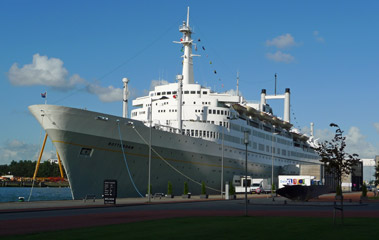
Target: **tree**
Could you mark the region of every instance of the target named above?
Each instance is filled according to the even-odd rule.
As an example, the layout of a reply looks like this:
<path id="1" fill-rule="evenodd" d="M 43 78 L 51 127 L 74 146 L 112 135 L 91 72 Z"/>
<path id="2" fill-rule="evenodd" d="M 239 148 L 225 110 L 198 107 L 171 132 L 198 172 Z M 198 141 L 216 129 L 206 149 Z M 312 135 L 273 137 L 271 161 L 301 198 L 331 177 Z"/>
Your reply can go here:
<path id="1" fill-rule="evenodd" d="M 375 181 L 375 186 L 379 185 L 379 164 L 377 164 L 375 168 L 375 175 L 374 173 Z"/>
<path id="2" fill-rule="evenodd" d="M 337 181 L 337 185 L 339 189 L 342 189 L 342 180 L 343 176 L 350 174 L 352 172 L 352 168 L 358 164 L 360 160 L 358 154 L 349 154 L 345 152 L 346 143 L 345 142 L 346 137 L 343 136 L 343 132 L 337 124 L 331 123 L 330 126 L 336 128 L 334 138 L 330 141 L 323 141 L 320 145 L 316 150 L 321 158 L 320 162 L 324 163 L 325 171 L 333 175 Z M 341 195 L 342 197 L 342 190 Z"/>
<path id="3" fill-rule="evenodd" d="M 332 174 L 337 182 L 337 197 L 340 193 L 340 200 L 341 206 L 339 207 L 335 206 L 334 211 L 338 210 L 341 211 L 341 219 L 343 225 L 343 203 L 342 184 L 342 180 L 343 176 L 351 173 L 354 166 L 356 166 L 359 162 L 358 154 L 349 154 L 345 152 L 346 143 L 345 142 L 346 137 L 343 136 L 343 132 L 337 124 L 331 123 L 330 126 L 336 128 L 334 138 L 330 141 L 322 142 L 316 150 L 321 158 L 320 162 L 324 163 L 325 169 L 326 172 Z M 335 217 L 334 222 L 335 224 Z"/>

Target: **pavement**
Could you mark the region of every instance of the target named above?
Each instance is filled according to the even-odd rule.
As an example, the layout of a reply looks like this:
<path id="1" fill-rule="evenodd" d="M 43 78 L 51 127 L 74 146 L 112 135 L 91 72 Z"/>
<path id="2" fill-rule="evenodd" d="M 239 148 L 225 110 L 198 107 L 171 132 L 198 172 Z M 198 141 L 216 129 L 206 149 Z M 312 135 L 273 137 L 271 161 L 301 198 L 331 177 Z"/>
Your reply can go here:
<path id="1" fill-rule="evenodd" d="M 7 235 L 24 234 L 67 229 L 108 225 L 140 221 L 170 218 L 196 216 L 241 216 L 245 214 L 245 200 L 243 195 L 238 195 L 237 200 L 223 200 L 220 195 L 212 195 L 207 199 L 202 199 L 198 196 L 193 196 L 189 199 L 184 199 L 180 196 L 173 198 L 152 198 L 151 202 L 147 202 L 147 198 L 127 198 L 117 199 L 117 205 L 104 205 L 103 199 L 89 200 L 42 201 L 34 202 L 14 202 L 0 203 L 0 236 Z M 327 194 L 306 202 L 295 202 L 282 197 L 273 197 L 261 194 L 262 195 L 249 195 L 248 216 L 285 216 L 318 217 L 332 217 L 335 205 L 340 203 L 334 199 L 334 194 Z M 379 200 L 360 200 L 360 192 L 344 193 L 344 217 L 379 217 Z M 374 195 L 369 191 L 368 196 Z"/>

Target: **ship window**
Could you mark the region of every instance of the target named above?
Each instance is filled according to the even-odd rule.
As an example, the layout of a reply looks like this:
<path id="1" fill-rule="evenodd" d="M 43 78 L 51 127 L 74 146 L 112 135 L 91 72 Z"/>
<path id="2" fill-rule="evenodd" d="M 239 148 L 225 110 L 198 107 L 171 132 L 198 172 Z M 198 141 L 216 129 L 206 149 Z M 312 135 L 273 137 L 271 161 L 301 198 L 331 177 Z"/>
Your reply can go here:
<path id="1" fill-rule="evenodd" d="M 221 115 L 224 115 L 224 111 L 222 109 L 221 111 Z"/>
<path id="2" fill-rule="evenodd" d="M 196 91 L 191 91 L 191 94 L 196 94 Z"/>
<path id="3" fill-rule="evenodd" d="M 203 134 L 203 136 L 206 137 L 206 131 L 204 129 Z"/>
<path id="4" fill-rule="evenodd" d="M 209 131 L 207 131 L 207 136 L 209 139 Z"/>
<path id="5" fill-rule="evenodd" d="M 196 103 L 197 102 L 194 102 L 194 106 Z"/>
<path id="6" fill-rule="evenodd" d="M 157 94 L 158 96 L 161 95 L 161 92 L 158 92 Z"/>
<path id="7" fill-rule="evenodd" d="M 197 138 L 198 134 L 198 130 L 195 130 L 195 135 Z"/>
<path id="8" fill-rule="evenodd" d="M 192 128 L 191 132 L 191 136 L 194 136 L 194 130 Z"/>
<path id="9" fill-rule="evenodd" d="M 220 114 L 220 110 L 217 110 L 217 114 L 219 115 Z"/>
<path id="10" fill-rule="evenodd" d="M 162 95 L 166 95 L 166 92 L 162 92 Z"/>
<path id="11" fill-rule="evenodd" d="M 170 90 L 168 93 L 167 91 L 167 95 L 171 95 L 171 94 Z"/>
<path id="12" fill-rule="evenodd" d="M 184 91 L 184 94 L 189 94 L 189 91 Z"/>
<path id="13" fill-rule="evenodd" d="M 202 131 L 200 129 L 199 134 L 199 136 L 202 137 Z"/>
<path id="14" fill-rule="evenodd" d="M 216 114 L 216 110 L 213 110 L 213 114 Z"/>
<path id="15" fill-rule="evenodd" d="M 212 124 L 214 124 L 214 121 L 211 121 Z"/>
<path id="16" fill-rule="evenodd" d="M 207 92 L 205 91 L 203 91 L 203 94 L 207 94 Z"/>
<path id="17" fill-rule="evenodd" d="M 93 149 L 89 148 L 82 148 L 80 151 L 80 155 L 85 156 L 91 156 L 92 152 Z"/>
<path id="18" fill-rule="evenodd" d="M 177 94 L 177 91 L 173 91 L 172 94 Z"/>
<path id="19" fill-rule="evenodd" d="M 219 125 L 222 126 L 222 122 L 220 120 Z"/>
<path id="20" fill-rule="evenodd" d="M 212 110 L 210 108 L 209 110 L 209 114 L 212 114 Z"/>
<path id="21" fill-rule="evenodd" d="M 200 94 L 200 91 L 197 91 L 197 94 Z"/>

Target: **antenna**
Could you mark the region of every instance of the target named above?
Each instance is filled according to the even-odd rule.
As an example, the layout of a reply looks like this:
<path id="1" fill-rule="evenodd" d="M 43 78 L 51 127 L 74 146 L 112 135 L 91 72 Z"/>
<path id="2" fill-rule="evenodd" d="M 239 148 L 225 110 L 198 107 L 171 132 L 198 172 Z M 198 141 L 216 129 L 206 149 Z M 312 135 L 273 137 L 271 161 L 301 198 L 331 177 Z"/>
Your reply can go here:
<path id="1" fill-rule="evenodd" d="M 188 5 L 187 18 L 187 27 L 189 27 L 189 7 Z"/>
<path id="2" fill-rule="evenodd" d="M 277 81 L 277 73 L 275 73 L 275 97 L 276 95 Z"/>
<path id="3" fill-rule="evenodd" d="M 236 88 L 237 96 L 239 96 L 239 71 L 237 71 L 237 87 Z"/>

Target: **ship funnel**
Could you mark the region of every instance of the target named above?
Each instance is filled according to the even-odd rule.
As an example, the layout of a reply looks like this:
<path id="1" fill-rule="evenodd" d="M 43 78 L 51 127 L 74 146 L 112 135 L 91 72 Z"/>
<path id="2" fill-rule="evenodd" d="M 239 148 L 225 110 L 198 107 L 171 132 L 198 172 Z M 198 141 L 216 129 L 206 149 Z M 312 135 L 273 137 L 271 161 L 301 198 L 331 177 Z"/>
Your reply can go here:
<path id="1" fill-rule="evenodd" d="M 310 133 L 313 138 L 314 136 L 314 124 L 312 121 L 310 124 Z"/>
<path id="2" fill-rule="evenodd" d="M 262 89 L 261 94 L 260 109 L 262 111 L 264 111 L 264 107 L 266 104 L 266 89 Z"/>
<path id="3" fill-rule="evenodd" d="M 284 121 L 289 122 L 290 122 L 290 88 L 286 88 L 285 90 L 284 107 Z"/>
<path id="4" fill-rule="evenodd" d="M 128 110 L 128 82 L 129 82 L 128 78 L 124 78 L 122 79 L 123 83 L 123 118 L 127 118 Z"/>

